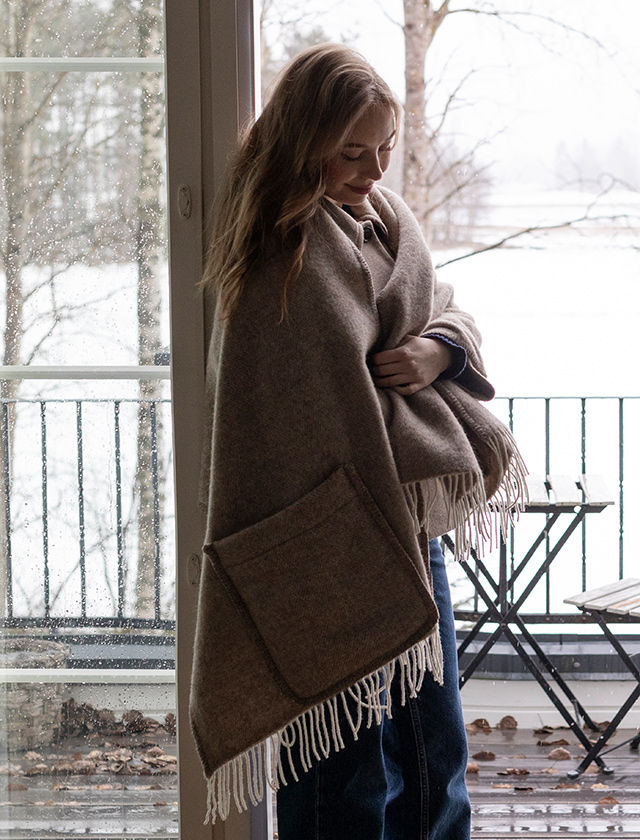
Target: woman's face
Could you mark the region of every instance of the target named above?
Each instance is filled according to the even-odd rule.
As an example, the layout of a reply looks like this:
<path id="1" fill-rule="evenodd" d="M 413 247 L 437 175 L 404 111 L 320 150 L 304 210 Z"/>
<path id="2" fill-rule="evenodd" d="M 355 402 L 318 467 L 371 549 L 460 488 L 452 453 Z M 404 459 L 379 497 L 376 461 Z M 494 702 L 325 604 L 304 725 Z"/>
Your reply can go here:
<path id="1" fill-rule="evenodd" d="M 338 205 L 358 205 L 364 202 L 375 184 L 389 166 L 391 150 L 395 134 L 395 125 L 392 112 L 383 106 L 373 107 L 362 116 L 348 136 L 342 148 L 328 160 L 326 170 L 326 183 L 325 196 Z"/>

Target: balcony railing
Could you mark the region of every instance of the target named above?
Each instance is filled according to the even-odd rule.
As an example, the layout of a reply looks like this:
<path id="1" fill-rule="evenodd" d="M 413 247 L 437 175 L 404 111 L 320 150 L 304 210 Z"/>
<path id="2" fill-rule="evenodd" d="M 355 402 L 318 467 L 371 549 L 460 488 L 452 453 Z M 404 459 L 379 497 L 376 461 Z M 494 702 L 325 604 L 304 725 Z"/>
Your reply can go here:
<path id="1" fill-rule="evenodd" d="M 118 397 L 19 397 L 0 400 L 0 431 L 2 458 L 3 533 L 2 575 L 6 594 L 0 627 L 132 628 L 166 630 L 174 629 L 173 532 L 170 405 L 169 395 L 139 395 Z M 169 378 L 168 366 L 145 368 L 21 368 L 2 372 L 4 378 L 63 380 L 138 380 L 146 383 Z M 145 563 L 146 602 L 141 610 L 139 586 L 141 563 Z"/>
<path id="2" fill-rule="evenodd" d="M 578 624 L 587 620 L 574 609 L 562 603 L 565 597 L 634 574 L 629 547 L 636 547 L 640 534 L 639 519 L 636 513 L 640 506 L 640 399 L 636 397 L 516 397 L 495 399 L 492 408 L 514 432 L 530 473 L 542 475 L 566 475 L 578 478 L 580 474 L 594 473 L 603 477 L 616 503 L 600 514 L 587 516 L 562 550 L 545 576 L 531 595 L 523 612 L 531 622 L 548 624 L 568 622 Z M 535 536 L 544 524 L 544 514 L 522 515 L 508 539 L 508 556 L 512 572 Z M 469 583 L 460 573 L 457 577 L 457 617 L 464 618 L 485 608 Z M 551 534 L 538 549 L 541 560 L 554 542 Z"/>
<path id="3" fill-rule="evenodd" d="M 35 396 L 1 400 L 0 422 L 4 516 L 4 567 L 6 598 L 0 627 L 36 627 L 173 629 L 173 525 L 168 398 Z M 525 613 L 534 621 L 549 623 L 581 620 L 579 615 L 561 602 L 567 595 L 631 574 L 628 546 L 636 546 L 640 537 L 640 520 L 634 512 L 640 508 L 640 399 L 635 397 L 516 397 L 495 400 L 492 408 L 513 429 L 531 473 L 577 475 L 592 472 L 604 476 L 618 503 L 601 514 L 587 517 L 531 597 Z M 150 491 L 146 522 L 151 531 L 153 578 L 153 606 L 141 615 L 135 589 L 140 540 L 135 475 L 140 409 L 144 404 L 151 458 L 146 480 Z M 13 378 L 121 379 L 168 378 L 167 367 L 141 369 L 67 370 L 22 369 L 11 372 Z M 538 516 L 523 516 L 509 539 L 510 562 L 516 564 L 519 548 L 540 525 Z M 483 609 L 468 582 L 459 577 L 453 588 L 460 615 Z M 158 427 L 166 430 L 160 453 L 158 446 Z M 12 411 L 18 416 L 12 428 Z"/>

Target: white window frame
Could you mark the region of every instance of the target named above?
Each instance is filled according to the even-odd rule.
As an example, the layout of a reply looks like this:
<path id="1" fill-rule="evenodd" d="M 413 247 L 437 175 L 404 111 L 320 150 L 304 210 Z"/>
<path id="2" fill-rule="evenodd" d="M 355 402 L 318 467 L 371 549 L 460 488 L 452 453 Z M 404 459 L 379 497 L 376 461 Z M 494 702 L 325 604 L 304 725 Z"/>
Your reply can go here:
<path id="1" fill-rule="evenodd" d="M 202 296 L 196 289 L 202 274 L 205 239 L 204 228 L 230 152 L 235 144 L 239 128 L 253 112 L 255 83 L 253 0 L 166 0 L 167 109 L 172 351 L 172 378 L 176 514 L 177 662 L 177 700 L 179 764 L 180 837 L 184 840 L 266 840 L 270 828 L 265 808 L 240 815 L 234 811 L 226 821 L 204 826 L 206 787 L 188 720 L 188 700 L 198 591 L 197 581 L 204 531 L 204 518 L 198 507 L 197 496 L 200 461 L 207 316 Z"/>

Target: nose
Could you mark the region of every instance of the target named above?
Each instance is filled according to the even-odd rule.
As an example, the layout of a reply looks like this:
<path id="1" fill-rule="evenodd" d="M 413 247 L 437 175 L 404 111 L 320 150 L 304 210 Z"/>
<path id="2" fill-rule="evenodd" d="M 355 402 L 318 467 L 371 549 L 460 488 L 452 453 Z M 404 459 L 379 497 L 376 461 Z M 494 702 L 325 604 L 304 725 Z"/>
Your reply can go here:
<path id="1" fill-rule="evenodd" d="M 384 171 L 381 166 L 379 156 L 377 154 L 370 156 L 366 169 L 366 176 L 376 181 L 382 177 Z"/>

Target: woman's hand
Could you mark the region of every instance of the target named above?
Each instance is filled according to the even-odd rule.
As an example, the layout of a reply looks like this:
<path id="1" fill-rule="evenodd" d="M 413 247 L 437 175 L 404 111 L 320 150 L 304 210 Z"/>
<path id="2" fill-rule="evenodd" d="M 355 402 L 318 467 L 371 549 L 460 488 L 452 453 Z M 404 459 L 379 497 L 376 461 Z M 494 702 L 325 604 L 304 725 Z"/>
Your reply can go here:
<path id="1" fill-rule="evenodd" d="M 380 352 L 371 357 L 370 371 L 377 387 L 392 389 L 401 395 L 411 395 L 429 385 L 452 364 L 452 354 L 446 343 L 433 339 L 408 334 L 397 348 Z"/>

